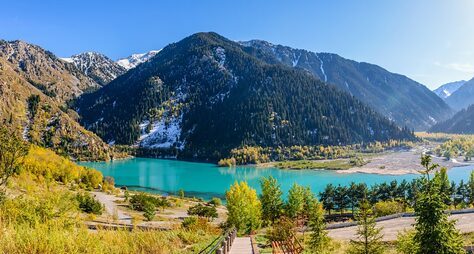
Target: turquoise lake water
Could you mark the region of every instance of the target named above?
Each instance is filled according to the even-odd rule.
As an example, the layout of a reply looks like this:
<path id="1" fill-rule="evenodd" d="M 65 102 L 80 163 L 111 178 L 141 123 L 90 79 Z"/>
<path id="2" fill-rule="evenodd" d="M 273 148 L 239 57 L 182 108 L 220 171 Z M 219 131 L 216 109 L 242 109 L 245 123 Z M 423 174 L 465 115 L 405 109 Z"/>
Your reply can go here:
<path id="1" fill-rule="evenodd" d="M 139 190 L 156 193 L 175 193 L 182 188 L 187 195 L 209 199 L 213 197 L 224 197 L 225 191 L 236 181 L 247 181 L 250 186 L 260 191 L 259 180 L 263 177 L 271 175 L 277 179 L 285 194 L 294 182 L 304 186 L 310 186 L 313 192 L 319 193 L 328 183 L 346 185 L 353 181 L 357 183 L 364 182 L 368 185 L 395 180 L 410 180 L 420 176 L 411 174 L 397 176 L 387 175 L 355 173 L 351 174 L 340 174 L 333 171 L 323 170 L 283 170 L 275 168 L 258 168 L 248 166 L 244 167 L 226 168 L 218 167 L 214 164 L 161 159 L 138 158 L 108 162 L 85 162 L 80 164 L 100 170 L 104 175 L 113 177 L 117 186 L 127 186 L 133 190 Z M 474 166 L 457 167 L 448 171 L 449 179 L 458 182 L 462 179 L 467 182 L 470 173 Z"/>

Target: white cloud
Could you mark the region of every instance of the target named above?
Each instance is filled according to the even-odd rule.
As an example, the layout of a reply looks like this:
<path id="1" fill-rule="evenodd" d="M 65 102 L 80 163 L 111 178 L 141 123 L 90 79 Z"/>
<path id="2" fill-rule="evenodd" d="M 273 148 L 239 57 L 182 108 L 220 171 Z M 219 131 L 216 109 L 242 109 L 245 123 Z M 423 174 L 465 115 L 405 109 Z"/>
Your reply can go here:
<path id="1" fill-rule="evenodd" d="M 455 63 L 443 64 L 439 62 L 434 62 L 434 65 L 439 66 L 444 68 L 461 72 L 466 73 L 474 73 L 474 65 L 469 63 Z"/>

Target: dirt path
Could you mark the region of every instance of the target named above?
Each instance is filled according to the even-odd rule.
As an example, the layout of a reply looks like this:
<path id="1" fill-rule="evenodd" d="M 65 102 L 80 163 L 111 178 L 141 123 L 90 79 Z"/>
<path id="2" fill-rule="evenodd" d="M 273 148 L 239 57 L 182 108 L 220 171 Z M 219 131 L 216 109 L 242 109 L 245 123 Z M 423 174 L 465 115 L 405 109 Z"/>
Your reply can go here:
<path id="1" fill-rule="evenodd" d="M 403 232 L 403 230 L 413 228 L 415 221 L 415 217 L 402 217 L 394 219 L 385 221 L 377 222 L 377 226 L 383 227 L 382 232 L 384 235 L 383 240 L 387 241 L 391 241 L 396 240 L 398 232 Z M 468 214 L 461 214 L 451 215 L 449 218 L 452 220 L 457 220 L 456 224 L 456 228 L 460 230 L 463 234 L 464 233 L 474 232 L 474 213 Z M 355 239 L 355 237 L 357 226 L 342 228 L 328 230 L 328 235 L 333 238 L 341 240 L 346 240 Z"/>
<path id="2" fill-rule="evenodd" d="M 114 195 L 110 195 L 103 192 L 98 192 L 94 191 L 90 193 L 95 197 L 96 201 L 97 200 L 103 204 L 105 208 L 105 211 L 108 215 L 113 216 L 117 215 L 117 220 L 121 223 L 132 224 L 132 217 L 128 214 L 121 210 L 119 206 L 115 201 L 122 200 Z"/>

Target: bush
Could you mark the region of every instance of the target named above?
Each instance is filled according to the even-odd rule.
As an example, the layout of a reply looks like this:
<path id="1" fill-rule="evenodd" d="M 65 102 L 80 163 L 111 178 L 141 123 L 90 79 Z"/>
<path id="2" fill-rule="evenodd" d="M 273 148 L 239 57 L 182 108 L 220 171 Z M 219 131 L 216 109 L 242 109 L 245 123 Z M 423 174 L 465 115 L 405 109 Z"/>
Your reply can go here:
<path id="1" fill-rule="evenodd" d="M 155 216 L 156 212 L 156 208 L 154 204 L 148 201 L 146 202 L 145 203 L 143 208 L 144 210 L 144 216 L 147 220 L 148 221 L 152 221 Z"/>
<path id="2" fill-rule="evenodd" d="M 190 207 L 187 212 L 189 216 L 190 215 L 196 215 L 200 217 L 211 218 L 217 218 L 218 216 L 216 208 L 213 206 L 206 206 L 201 204 L 197 204 L 197 205 Z"/>
<path id="3" fill-rule="evenodd" d="M 231 167 L 236 165 L 236 159 L 234 158 L 229 158 L 227 159 L 222 159 L 218 161 L 218 166 L 223 167 Z"/>
<path id="4" fill-rule="evenodd" d="M 192 228 L 195 224 L 196 225 L 198 220 L 197 217 L 191 216 L 192 217 L 188 217 L 184 218 L 183 222 L 182 223 L 182 227 L 188 229 Z"/>
<path id="5" fill-rule="evenodd" d="M 366 165 L 368 163 L 363 157 L 359 156 L 356 156 L 350 159 L 350 163 L 352 166 L 359 167 Z"/>
<path id="6" fill-rule="evenodd" d="M 206 232 L 212 230 L 213 226 L 207 220 L 203 218 L 200 218 L 192 216 L 191 217 L 187 217 L 183 220 L 182 225 L 183 228 L 190 231 L 199 232 L 197 231 Z"/>
<path id="7" fill-rule="evenodd" d="M 100 202 L 96 200 L 91 196 L 89 194 L 85 193 L 81 194 L 79 192 L 76 196 L 76 199 L 79 203 L 79 208 L 84 212 L 91 214 L 101 215 L 103 212 L 104 207 Z"/>
<path id="8" fill-rule="evenodd" d="M 281 217 L 277 222 L 273 224 L 271 230 L 267 231 L 267 238 L 272 241 L 285 241 L 289 239 L 296 232 L 295 229 L 295 224 L 292 220 L 287 217 Z"/>
<path id="9" fill-rule="evenodd" d="M 374 206 L 374 210 L 376 217 L 384 216 L 403 212 L 403 205 L 400 203 L 396 201 L 378 201 Z"/>
<path id="10" fill-rule="evenodd" d="M 413 238 L 414 238 L 415 233 L 416 232 L 414 230 L 399 232 L 397 238 L 396 248 L 399 253 L 406 254 L 417 253 L 418 251 L 418 247 Z"/>
<path id="11" fill-rule="evenodd" d="M 216 197 L 215 197 L 211 199 L 212 200 L 208 202 L 209 205 L 218 206 L 220 206 L 222 203 L 221 199 Z"/>
<path id="12" fill-rule="evenodd" d="M 178 195 L 182 200 L 185 196 L 185 193 L 183 189 L 181 189 L 178 191 Z"/>
<path id="13" fill-rule="evenodd" d="M 140 194 L 133 195 L 130 199 L 130 208 L 137 211 L 145 211 L 145 206 L 147 202 L 152 203 L 155 207 L 156 208 L 162 208 L 169 207 L 171 204 L 164 198 L 159 198 L 143 193 L 138 193 Z"/>

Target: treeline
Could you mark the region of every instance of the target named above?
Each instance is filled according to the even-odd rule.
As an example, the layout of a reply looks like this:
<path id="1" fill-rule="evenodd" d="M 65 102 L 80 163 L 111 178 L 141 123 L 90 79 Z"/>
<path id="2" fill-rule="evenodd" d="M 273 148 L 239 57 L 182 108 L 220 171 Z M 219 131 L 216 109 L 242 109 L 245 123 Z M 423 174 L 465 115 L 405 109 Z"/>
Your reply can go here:
<path id="1" fill-rule="evenodd" d="M 433 152 L 440 157 L 444 157 L 448 160 L 452 158 L 463 157 L 465 161 L 470 161 L 474 155 L 474 135 L 458 135 L 453 138 L 446 141 L 440 145 L 435 148 Z"/>
<path id="2" fill-rule="evenodd" d="M 423 178 L 417 178 L 410 181 L 403 180 L 400 182 L 394 180 L 388 183 L 375 184 L 369 187 L 364 183 L 351 183 L 347 186 L 328 184 L 323 191 L 319 193 L 319 196 L 324 208 L 330 215 L 332 210 L 342 213 L 349 210 L 354 214 L 362 200 L 366 200 L 375 207 L 375 212 L 382 216 L 399 212 L 404 212 L 412 208 L 416 205 L 417 197 L 423 189 Z M 440 183 L 443 194 L 447 197 L 444 201 L 444 204 L 455 209 L 468 207 L 474 204 L 474 170 L 471 174 L 468 182 L 461 181 L 457 184 L 453 181 L 449 183 L 446 168 L 441 168 L 441 170 L 435 173 L 434 179 Z"/>
<path id="3" fill-rule="evenodd" d="M 282 146 L 274 147 L 246 146 L 239 148 L 232 149 L 229 158 L 222 159 L 217 163 L 221 166 L 226 166 L 252 164 L 256 164 L 274 161 L 301 160 L 313 160 L 330 159 L 351 158 L 355 157 L 359 153 L 379 153 L 391 148 L 402 147 L 411 147 L 415 144 L 411 141 L 390 140 L 386 142 L 376 142 L 357 144 L 342 146 L 324 146 L 320 145 L 316 146 L 298 146 L 300 145 L 286 147 Z"/>
<path id="4" fill-rule="evenodd" d="M 437 172 L 438 164 L 431 164 L 431 156 L 425 156 L 420 160 L 424 168 L 423 176 L 409 183 L 403 180 L 400 184 L 395 181 L 376 185 L 369 188 L 364 184 L 352 184 L 348 187 L 328 185 L 324 191 L 320 193 L 319 201 L 309 188 L 294 184 L 289 191 L 285 201 L 282 197 L 281 186 L 273 177 L 261 179 L 261 195 L 257 196 L 256 191 L 252 189 L 244 182 L 233 184 L 226 194 L 228 213 L 227 226 L 235 226 L 240 232 L 245 233 L 255 232 L 263 226 L 267 227 L 264 234 L 269 241 L 292 242 L 302 242 L 304 250 L 313 253 L 329 253 L 334 250 L 334 246 L 326 231 L 325 209 L 329 212 L 333 210 L 343 211 L 348 208 L 353 208 L 354 216 L 358 223 L 357 238 L 351 241 L 348 253 L 385 253 L 385 246 L 382 242 L 381 228 L 377 226 L 375 218 L 384 214 L 379 211 L 390 213 L 402 211 L 392 205 L 403 204 L 402 209 L 410 208 L 416 213 L 415 229 L 399 233 L 396 244 L 398 253 L 464 253 L 462 234 L 455 227 L 455 222 L 448 219 L 448 214 L 443 212 L 452 204 L 461 203 L 466 206 L 473 205 L 474 201 L 474 173 L 471 174 L 468 184 L 461 183 L 457 186 L 449 182 L 445 169 Z M 309 229 L 311 231 L 308 238 L 297 236 L 298 229 L 304 231 Z"/>

